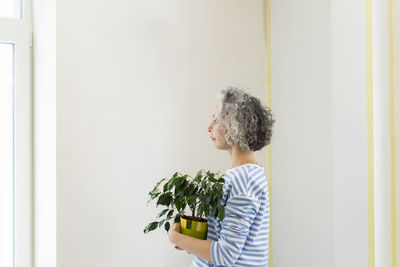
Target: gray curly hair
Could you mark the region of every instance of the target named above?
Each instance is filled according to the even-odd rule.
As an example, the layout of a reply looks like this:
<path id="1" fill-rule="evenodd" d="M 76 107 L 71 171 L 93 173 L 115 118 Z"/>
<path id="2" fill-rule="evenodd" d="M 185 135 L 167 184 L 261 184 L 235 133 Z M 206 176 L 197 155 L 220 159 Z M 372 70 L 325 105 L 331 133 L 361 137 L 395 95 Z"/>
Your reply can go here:
<path id="1" fill-rule="evenodd" d="M 216 113 L 217 122 L 225 131 L 225 138 L 228 145 L 238 144 L 241 151 L 258 151 L 271 142 L 272 132 L 272 128 L 275 121 L 273 118 L 272 110 L 261 103 L 259 99 L 242 90 L 235 87 L 229 87 L 222 90 L 217 96 L 217 100 L 220 106 L 218 115 Z"/>

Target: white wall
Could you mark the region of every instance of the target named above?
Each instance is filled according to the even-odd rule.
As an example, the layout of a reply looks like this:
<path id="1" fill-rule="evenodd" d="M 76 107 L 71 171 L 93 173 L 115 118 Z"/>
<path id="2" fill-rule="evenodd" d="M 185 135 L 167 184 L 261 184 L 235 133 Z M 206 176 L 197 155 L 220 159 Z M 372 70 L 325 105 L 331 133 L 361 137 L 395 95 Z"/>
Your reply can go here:
<path id="1" fill-rule="evenodd" d="M 208 137 L 207 128 L 217 92 L 230 84 L 249 88 L 253 94 L 267 102 L 266 79 L 264 4 L 261 0 L 187 1 L 132 1 L 124 0 L 92 3 L 86 0 L 58 0 L 57 8 L 57 267 L 106 266 L 189 266 L 192 256 L 173 250 L 163 229 L 143 235 L 143 227 L 155 218 L 154 204 L 146 208 L 147 194 L 157 180 L 178 170 L 192 175 L 200 168 L 222 171 L 231 166 L 227 152 L 215 150 Z M 272 147 L 272 202 L 273 266 L 282 267 L 355 267 L 368 266 L 368 217 L 367 186 L 365 1 L 284 0 L 271 2 L 271 38 L 272 108 L 276 116 Z M 377 249 L 377 264 L 384 265 L 389 254 Z M 258 161 L 265 166 L 267 153 L 265 149 L 256 153 Z M 379 242 L 387 242 L 383 234 Z M 388 199 L 381 198 L 378 206 Z M 386 169 L 377 170 L 384 175 Z"/>
<path id="2" fill-rule="evenodd" d="M 332 117 L 333 137 L 332 141 L 333 157 L 334 211 L 333 215 L 334 229 L 334 267 L 368 266 L 368 223 L 367 152 L 366 123 L 367 119 L 366 82 L 366 30 L 365 1 L 358 0 L 356 1 L 332 1 L 331 21 L 332 39 L 332 50 L 331 54 L 332 64 Z"/>
<path id="3" fill-rule="evenodd" d="M 272 107 L 276 114 L 275 140 L 272 146 L 272 202 L 273 266 L 282 267 L 296 266 L 319 267 L 327 267 L 334 266 L 334 228 L 333 215 L 334 207 L 332 130 L 331 62 L 331 41 L 330 22 L 331 14 L 330 1 L 309 0 L 305 1 L 271 1 L 271 45 Z"/>
<path id="4" fill-rule="evenodd" d="M 296 266 L 319 267 L 360 267 L 368 265 L 368 220 L 366 146 L 366 118 L 365 13 L 364 1 L 348 1 L 312 0 L 304 1 L 286 0 L 284 1 L 271 1 L 271 32 L 272 54 L 271 58 L 272 84 L 272 109 L 276 111 L 277 123 L 272 151 L 272 200 L 273 266 L 283 267 Z"/>
<path id="5" fill-rule="evenodd" d="M 266 72 L 263 6 L 262 1 L 233 0 L 215 1 L 141 1 L 121 0 L 117 1 L 59 0 L 57 4 L 57 247 L 57 267 L 101 266 L 189 266 L 193 256 L 174 250 L 163 229 L 143 235 L 144 226 L 156 217 L 155 204 L 147 207 L 147 194 L 158 180 L 178 170 L 193 175 L 201 168 L 223 171 L 231 166 L 228 153 L 214 148 L 207 131 L 217 92 L 229 85 L 245 87 L 266 102 Z M 265 167 L 266 159 L 266 149 L 256 153 L 257 160 Z"/>

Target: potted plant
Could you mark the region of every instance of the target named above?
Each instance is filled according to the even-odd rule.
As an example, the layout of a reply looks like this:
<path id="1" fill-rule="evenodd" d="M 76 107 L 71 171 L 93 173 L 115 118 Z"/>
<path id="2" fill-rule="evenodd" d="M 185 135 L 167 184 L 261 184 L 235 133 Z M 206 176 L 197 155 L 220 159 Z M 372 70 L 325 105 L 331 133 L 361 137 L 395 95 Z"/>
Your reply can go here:
<path id="1" fill-rule="evenodd" d="M 176 171 L 170 179 L 164 178 L 159 181 L 151 192 L 149 192 L 150 198 L 147 203 L 147 206 L 151 200 L 157 199 L 156 208 L 160 205 L 166 207 L 156 216 L 161 220 L 149 223 L 144 230 L 144 234 L 164 225 L 166 232 L 170 227 L 169 219 L 174 218 L 174 223 L 181 222 L 181 233 L 186 235 L 205 240 L 207 236 L 208 227 L 207 216 L 219 217 L 222 222 L 225 214 L 224 206 L 221 205 L 221 200 L 223 196 L 223 185 L 225 181 L 222 175 L 208 171 L 200 170 L 194 178 L 186 174 L 184 175 Z M 185 215 L 188 208 L 192 215 Z M 162 190 L 159 189 L 161 186 Z"/>

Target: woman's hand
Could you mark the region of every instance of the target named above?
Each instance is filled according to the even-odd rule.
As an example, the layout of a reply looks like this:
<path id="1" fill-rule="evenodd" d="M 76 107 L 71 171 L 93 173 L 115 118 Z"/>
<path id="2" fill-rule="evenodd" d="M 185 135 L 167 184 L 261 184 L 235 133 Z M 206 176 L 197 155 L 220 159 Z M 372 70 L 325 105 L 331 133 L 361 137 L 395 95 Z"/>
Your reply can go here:
<path id="1" fill-rule="evenodd" d="M 180 235 L 180 223 L 175 223 L 170 229 L 168 232 L 168 237 L 170 241 L 172 244 L 176 244 L 178 236 L 179 233 Z M 173 247 L 178 250 L 183 250 L 183 249 L 176 245 Z M 191 254 L 188 251 L 186 252 L 189 254 Z"/>
<path id="2" fill-rule="evenodd" d="M 178 236 L 179 233 L 180 235 L 180 223 L 176 223 L 169 229 L 168 233 L 168 237 L 170 241 L 172 244 L 176 244 Z"/>

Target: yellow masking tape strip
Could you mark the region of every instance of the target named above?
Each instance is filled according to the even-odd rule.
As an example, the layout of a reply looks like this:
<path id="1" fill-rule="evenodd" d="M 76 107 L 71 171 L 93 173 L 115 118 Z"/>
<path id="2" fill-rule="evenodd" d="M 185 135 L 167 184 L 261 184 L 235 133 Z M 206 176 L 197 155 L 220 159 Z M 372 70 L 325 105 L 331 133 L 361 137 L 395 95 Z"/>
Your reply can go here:
<path id="1" fill-rule="evenodd" d="M 368 189 L 368 267 L 375 267 L 375 246 L 374 213 L 374 152 L 373 145 L 374 147 L 373 136 L 373 64 L 372 59 L 373 55 L 372 44 L 372 0 L 366 0 L 366 80 L 367 90 L 366 94 L 367 104 L 367 167 Z"/>
<path id="2" fill-rule="evenodd" d="M 393 5 L 392 0 L 388 0 L 389 34 L 389 60 L 390 82 L 390 153 L 391 161 L 390 159 L 391 173 L 391 206 L 392 228 L 392 267 L 396 267 L 396 219 L 396 205 L 395 182 L 395 145 L 394 122 L 394 76 L 393 53 L 393 28 L 392 9 Z"/>

